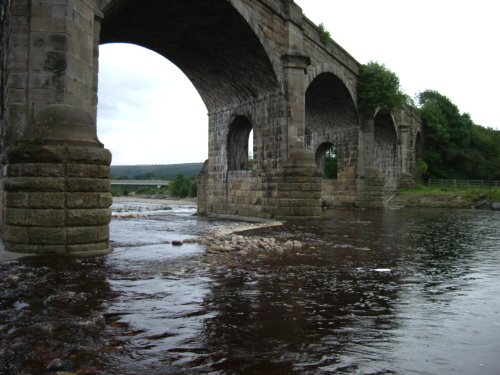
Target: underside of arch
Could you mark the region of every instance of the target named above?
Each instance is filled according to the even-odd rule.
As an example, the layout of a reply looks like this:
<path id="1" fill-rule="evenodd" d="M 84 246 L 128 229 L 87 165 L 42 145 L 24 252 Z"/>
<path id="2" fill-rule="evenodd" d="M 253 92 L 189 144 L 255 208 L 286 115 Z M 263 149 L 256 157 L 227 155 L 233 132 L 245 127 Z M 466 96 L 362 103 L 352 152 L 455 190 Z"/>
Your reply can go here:
<path id="1" fill-rule="evenodd" d="M 356 108 L 351 96 L 345 85 L 338 77 L 331 73 L 322 73 L 313 80 L 306 91 L 306 128 L 308 132 L 308 146 L 314 151 L 322 144 L 328 143 L 334 145 L 338 151 L 339 170 L 355 172 L 351 169 L 355 167 L 357 160 L 357 152 L 358 132 L 359 128 Z"/>
<path id="2" fill-rule="evenodd" d="M 100 43 L 111 43 L 115 42 L 132 43 L 148 48 L 162 55 L 178 66 L 192 82 L 199 92 L 209 111 L 248 102 L 268 93 L 275 92 L 280 88 L 269 58 L 259 39 L 247 22 L 229 2 L 216 0 L 193 0 L 189 1 L 163 0 L 136 1 L 130 0 L 115 0 L 106 7 L 101 27 Z"/>
<path id="3" fill-rule="evenodd" d="M 375 117 L 374 122 L 374 165 L 385 178 L 386 180 L 386 185 L 395 186 L 397 174 L 397 135 L 394 120 L 390 113 L 379 111 Z"/>

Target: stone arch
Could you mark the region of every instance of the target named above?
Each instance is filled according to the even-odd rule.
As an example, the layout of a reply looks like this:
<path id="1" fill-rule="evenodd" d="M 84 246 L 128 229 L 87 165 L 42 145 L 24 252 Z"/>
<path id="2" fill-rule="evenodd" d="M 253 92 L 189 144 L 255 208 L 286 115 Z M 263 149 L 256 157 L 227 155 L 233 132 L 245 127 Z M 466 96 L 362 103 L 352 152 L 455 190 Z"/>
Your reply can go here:
<path id="1" fill-rule="evenodd" d="M 216 111 L 223 107 L 234 106 L 254 100 L 262 96 L 279 91 L 280 85 L 277 79 L 275 58 L 269 57 L 269 48 L 262 44 L 265 38 L 259 30 L 250 13 L 240 1 L 195 0 L 187 2 L 181 2 L 174 0 L 150 0 L 146 2 L 133 2 L 129 0 L 112 0 L 103 4 L 103 18 L 101 24 L 101 43 L 123 42 L 136 44 L 154 51 L 165 57 L 180 68 L 195 86 L 210 112 Z"/>
<path id="2" fill-rule="evenodd" d="M 347 76 L 345 71 L 337 65 L 330 63 L 322 63 L 308 69 L 308 72 L 306 78 L 306 88 L 308 88 L 315 79 L 319 76 L 325 73 L 330 73 L 337 77 L 344 85 L 350 94 L 352 100 L 356 109 L 357 109 L 357 95 L 356 84 L 351 81 Z"/>
<path id="3" fill-rule="evenodd" d="M 352 176 L 356 175 L 358 136 L 359 138 L 359 122 L 355 103 L 349 90 L 342 79 L 330 72 L 325 72 L 316 76 L 313 81 L 309 83 L 306 92 L 306 128 L 310 130 L 311 150 L 317 150 L 321 144 L 328 143 L 335 146 L 337 152 L 339 176 L 346 175 Z"/>
<path id="4" fill-rule="evenodd" d="M 397 183 L 398 169 L 397 170 L 398 150 L 398 136 L 395 121 L 391 113 L 383 111 L 377 111 L 374 120 L 374 165 L 385 179 L 386 186 L 395 188 Z"/>
<path id="5" fill-rule="evenodd" d="M 323 178 L 330 178 L 337 179 L 337 169 L 335 165 L 335 171 L 330 171 L 335 175 L 331 176 L 327 176 L 326 165 L 326 159 L 327 153 L 334 151 L 336 155 L 336 149 L 335 145 L 330 142 L 325 142 L 320 144 L 317 148 L 315 152 L 315 161 L 319 171 Z"/>
<path id="6" fill-rule="evenodd" d="M 227 167 L 228 171 L 238 171 L 247 170 L 249 167 L 248 149 L 249 145 L 249 137 L 253 129 L 252 123 L 247 116 L 240 115 L 235 117 L 229 126 L 227 138 Z"/>

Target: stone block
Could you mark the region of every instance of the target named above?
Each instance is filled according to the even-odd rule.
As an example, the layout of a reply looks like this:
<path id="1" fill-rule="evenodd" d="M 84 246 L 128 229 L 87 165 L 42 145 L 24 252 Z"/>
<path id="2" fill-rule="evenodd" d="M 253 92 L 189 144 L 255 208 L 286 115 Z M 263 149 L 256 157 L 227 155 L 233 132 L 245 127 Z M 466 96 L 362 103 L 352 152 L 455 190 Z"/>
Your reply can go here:
<path id="1" fill-rule="evenodd" d="M 65 177 L 65 164 L 41 163 L 25 163 L 23 164 L 8 164 L 6 167 L 6 176 L 9 177 Z"/>
<path id="2" fill-rule="evenodd" d="M 28 227 L 14 226 L 10 225 L 6 225 L 4 231 L 4 238 L 3 236 L 4 241 L 6 241 L 14 243 L 28 243 L 29 239 L 29 236 Z"/>
<path id="3" fill-rule="evenodd" d="M 65 192 L 65 179 L 63 178 L 48 177 L 44 178 L 36 177 L 16 177 L 12 178 L 5 178 L 4 183 L 4 191 L 21 192 Z"/>
<path id="4" fill-rule="evenodd" d="M 52 17 L 32 17 L 31 22 L 31 30 L 34 32 L 49 32 L 53 33 L 55 32 L 62 33 L 66 32 L 66 19 L 56 19 Z"/>
<path id="5" fill-rule="evenodd" d="M 24 192 L 15 192 L 6 191 L 4 194 L 4 203 L 6 207 L 19 208 L 27 208 L 29 205 L 29 197 L 28 193 Z"/>
<path id="6" fill-rule="evenodd" d="M 109 192 L 111 187 L 111 183 L 110 179 L 85 178 L 71 177 L 67 179 L 67 190 L 70 192 Z"/>
<path id="7" fill-rule="evenodd" d="M 41 255 L 42 254 L 57 254 L 61 255 L 66 254 L 66 245 L 43 245 L 25 244 L 21 244 L 5 241 L 5 247 L 10 251 L 20 253 L 37 254 Z"/>
<path id="8" fill-rule="evenodd" d="M 29 244 L 46 245 L 61 245 L 65 244 L 66 237 L 65 228 L 63 227 L 30 227 L 29 230 Z"/>
<path id="9" fill-rule="evenodd" d="M 106 225 L 110 223 L 111 217 L 111 209 L 68 209 L 67 212 L 67 225 L 72 226 L 95 226 Z"/>
<path id="10" fill-rule="evenodd" d="M 12 163 L 23 163 L 28 164 L 32 163 L 36 164 L 49 163 L 56 163 L 64 164 L 66 157 L 65 146 L 39 145 L 29 142 L 25 142 L 13 147 L 8 147 L 6 151 L 6 160 L 7 164 Z"/>
<path id="11" fill-rule="evenodd" d="M 43 227 L 63 227 L 65 224 L 65 214 L 64 210 L 50 209 L 33 209 L 9 208 L 6 217 L 6 224 L 11 225 Z"/>
<path id="12" fill-rule="evenodd" d="M 111 162 L 111 153 L 108 149 L 93 147 L 72 147 L 68 149 L 67 158 L 68 162 L 78 164 L 90 164 L 105 165 L 109 166 Z"/>
<path id="13" fill-rule="evenodd" d="M 95 178 L 105 178 L 109 179 L 111 177 L 110 168 L 104 165 L 98 165 L 76 164 L 67 164 L 67 173 L 69 177 Z"/>
<path id="14" fill-rule="evenodd" d="M 97 236 L 98 230 L 97 232 L 97 227 L 93 226 L 88 226 L 86 227 L 71 227 L 67 228 L 67 242 L 69 245 L 82 244 L 86 244 L 98 242 Z"/>
<path id="15" fill-rule="evenodd" d="M 29 208 L 48 208 L 63 209 L 65 206 L 65 193 L 61 192 L 54 192 L 46 193 L 32 192 L 28 194 L 29 204 L 28 203 Z"/>
<path id="16" fill-rule="evenodd" d="M 106 193 L 94 192 L 88 193 L 78 192 L 73 193 L 67 193 L 67 208 L 78 208 L 82 209 L 93 208 L 107 208 L 111 206 L 112 202 L 112 197 L 111 193 Z"/>

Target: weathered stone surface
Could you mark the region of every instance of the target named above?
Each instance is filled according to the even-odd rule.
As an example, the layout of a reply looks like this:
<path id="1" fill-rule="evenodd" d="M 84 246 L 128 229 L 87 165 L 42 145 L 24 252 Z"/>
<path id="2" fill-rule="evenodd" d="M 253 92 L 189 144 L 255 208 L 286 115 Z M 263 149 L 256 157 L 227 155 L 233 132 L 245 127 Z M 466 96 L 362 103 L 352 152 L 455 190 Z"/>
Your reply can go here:
<path id="1" fill-rule="evenodd" d="M 109 240 L 109 226 L 105 225 L 100 226 L 72 227 L 67 228 L 67 243 L 71 245 L 83 244 L 96 243 L 104 242 Z"/>
<path id="2" fill-rule="evenodd" d="M 102 225 L 106 225 L 110 223 L 111 217 L 111 210 L 106 208 L 102 209 L 71 209 L 67 210 L 67 225 L 72 226 L 85 226 Z"/>
<path id="3" fill-rule="evenodd" d="M 416 111 L 406 107 L 393 113 L 361 113 L 357 107 L 358 62 L 334 42 L 323 42 L 320 30 L 306 18 L 295 2 L 268 0 L 222 1 L 218 0 L 134 2 L 113 0 L 85 1 L 3 1 L 1 6 L 0 85 L 0 116 L 3 140 L 2 207 L 7 248 L 22 251 L 98 254 L 108 251 L 106 226 L 109 221 L 111 153 L 96 138 L 98 47 L 100 43 L 126 41 L 155 47 L 155 51 L 175 62 L 194 84 L 208 109 L 209 125 L 208 158 L 198 179 L 198 208 L 200 213 L 289 218 L 319 217 L 323 206 L 380 206 L 386 196 L 404 177 L 417 176 L 416 155 L 421 152 L 421 124 Z M 322 178 L 325 154 L 333 147 L 338 163 L 337 181 L 327 184 Z M 14 241 L 15 225 L 28 227 L 26 247 Z M 249 135 L 253 133 L 253 163 L 248 159 Z M 58 244 L 62 232 L 69 243 Z"/>
<path id="4" fill-rule="evenodd" d="M 68 177 L 66 183 L 67 191 L 72 192 L 109 192 L 111 183 L 110 179 L 86 178 L 78 178 Z"/>
<path id="5" fill-rule="evenodd" d="M 107 208 L 111 206 L 112 202 L 112 197 L 111 193 L 92 192 L 88 193 L 80 192 L 76 192 L 74 193 L 68 193 L 66 196 L 66 203 L 68 208 Z"/>
<path id="6" fill-rule="evenodd" d="M 51 209 L 17 208 L 9 208 L 6 218 L 6 224 L 22 226 L 33 227 L 65 227 L 65 210 Z"/>

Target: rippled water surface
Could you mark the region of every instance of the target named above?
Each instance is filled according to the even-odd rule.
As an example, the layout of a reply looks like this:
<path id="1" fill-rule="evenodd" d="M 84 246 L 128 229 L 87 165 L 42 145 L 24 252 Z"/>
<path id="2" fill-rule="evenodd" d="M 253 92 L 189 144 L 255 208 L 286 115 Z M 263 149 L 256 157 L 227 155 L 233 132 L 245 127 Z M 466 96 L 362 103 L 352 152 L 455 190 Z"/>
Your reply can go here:
<path id="1" fill-rule="evenodd" d="M 331 374 L 500 374 L 500 216 L 498 212 L 418 210 L 373 211 L 328 211 L 322 220 L 286 224 L 282 227 L 255 230 L 244 235 L 275 237 L 279 242 L 294 239 L 303 242 L 303 248 L 276 255 L 263 254 L 240 262 L 215 260 L 205 256 L 205 248 L 196 244 L 172 245 L 172 241 L 193 238 L 229 223 L 190 216 L 194 209 L 138 204 L 133 207 L 115 206 L 116 216 L 111 225 L 111 236 L 116 250 L 109 256 L 87 259 L 28 258 L 0 263 L 0 374 L 43 373 L 55 358 L 60 359 L 59 369 L 82 374 Z"/>

